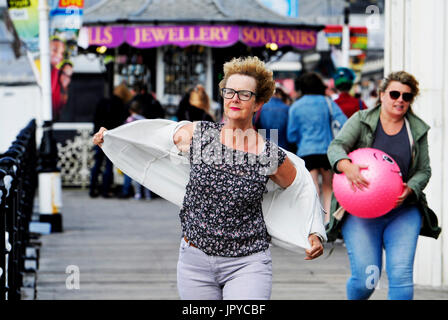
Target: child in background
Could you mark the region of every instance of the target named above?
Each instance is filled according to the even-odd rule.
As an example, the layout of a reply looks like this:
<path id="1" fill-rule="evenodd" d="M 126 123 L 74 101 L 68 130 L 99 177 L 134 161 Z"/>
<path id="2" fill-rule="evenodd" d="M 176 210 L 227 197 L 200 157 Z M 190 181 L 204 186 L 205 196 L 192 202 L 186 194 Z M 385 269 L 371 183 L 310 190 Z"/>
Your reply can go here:
<path id="1" fill-rule="evenodd" d="M 134 199 L 142 199 L 142 194 L 141 190 L 143 189 L 145 198 L 147 199 L 151 199 L 151 193 L 148 189 L 143 187 L 137 182 L 133 180 L 128 176 L 124 174 L 124 181 L 121 198 L 126 198 L 130 197 L 130 187 L 132 183 L 134 190 Z M 142 110 L 143 110 L 142 106 L 139 101 L 133 101 L 129 108 L 130 116 L 126 119 L 125 123 L 129 123 L 135 121 L 146 119 L 142 114 Z"/>

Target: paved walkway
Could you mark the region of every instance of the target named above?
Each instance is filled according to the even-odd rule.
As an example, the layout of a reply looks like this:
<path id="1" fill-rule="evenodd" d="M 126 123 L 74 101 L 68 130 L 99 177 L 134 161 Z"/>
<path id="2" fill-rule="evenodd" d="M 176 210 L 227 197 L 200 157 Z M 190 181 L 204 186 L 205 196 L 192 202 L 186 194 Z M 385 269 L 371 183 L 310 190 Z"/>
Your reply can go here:
<path id="1" fill-rule="evenodd" d="M 37 299 L 53 300 L 58 299 L 125 299 L 179 299 L 176 286 L 176 267 L 179 242 L 181 233 L 177 207 L 160 198 L 149 201 L 89 198 L 86 191 L 68 189 L 63 191 L 63 218 L 64 232 L 41 236 L 40 266 L 37 275 Z M 287 251 L 278 247 L 272 247 L 273 265 L 273 282 L 272 299 L 329 300 L 345 300 L 345 283 L 349 275 L 349 266 L 345 249 L 342 245 L 336 245 L 334 252 L 329 258 L 322 257 L 313 261 L 305 261 L 303 255 Z M 415 299 L 448 299 L 448 290 L 417 287 L 415 291 Z M 380 288 L 373 294 L 372 299 L 387 299 L 387 280 L 384 275 L 380 281 Z M 67 283 L 72 286 L 76 270 L 79 270 L 79 288 L 68 289 Z M 325 256 L 329 253 L 327 247 Z"/>

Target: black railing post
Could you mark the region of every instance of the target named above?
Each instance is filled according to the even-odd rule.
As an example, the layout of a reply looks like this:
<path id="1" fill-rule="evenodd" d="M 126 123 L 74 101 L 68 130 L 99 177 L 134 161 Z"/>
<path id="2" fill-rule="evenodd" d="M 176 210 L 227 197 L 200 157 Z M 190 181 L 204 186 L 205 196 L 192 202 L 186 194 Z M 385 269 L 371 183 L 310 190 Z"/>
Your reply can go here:
<path id="1" fill-rule="evenodd" d="M 19 255 L 20 257 L 19 250 L 20 242 L 18 242 L 18 235 L 19 231 L 18 224 L 19 220 L 18 213 L 18 181 L 19 179 L 17 175 L 18 171 L 18 160 L 7 156 L 0 158 L 0 169 L 6 170 L 7 174 L 4 179 L 8 179 L 10 184 L 7 188 L 7 198 L 5 202 L 6 214 L 6 231 L 8 234 L 8 242 L 12 245 L 11 250 L 9 250 L 8 259 L 8 300 L 16 300 L 20 299 L 20 290 Z"/>
<path id="2" fill-rule="evenodd" d="M 30 243 L 29 225 L 33 212 L 34 197 L 37 186 L 37 153 L 35 137 L 36 124 L 33 119 L 19 134 L 6 153 L 0 155 L 0 267 L 3 272 L 0 275 L 0 300 L 21 300 L 21 290 L 26 269 L 25 265 L 27 248 Z M 2 241 L 7 235 L 8 241 Z"/>
<path id="3" fill-rule="evenodd" d="M 5 239 L 6 226 L 5 221 L 5 201 L 7 192 L 3 178 L 8 174 L 5 171 L 0 169 L 0 233 L 3 241 L 0 241 L 0 267 L 1 271 L 0 278 L 0 301 L 6 300 L 6 274 L 7 270 L 6 265 L 6 253 L 7 255 L 4 238 Z"/>

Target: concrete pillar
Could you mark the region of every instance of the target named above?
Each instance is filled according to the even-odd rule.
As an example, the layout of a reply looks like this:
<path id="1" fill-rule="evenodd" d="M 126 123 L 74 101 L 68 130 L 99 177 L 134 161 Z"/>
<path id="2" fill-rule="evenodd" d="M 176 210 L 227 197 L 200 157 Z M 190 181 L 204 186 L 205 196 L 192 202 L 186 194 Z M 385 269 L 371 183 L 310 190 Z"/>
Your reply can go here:
<path id="1" fill-rule="evenodd" d="M 157 47 L 156 60 L 156 94 L 157 98 L 161 103 L 165 103 L 164 98 L 164 84 L 165 86 L 164 78 L 165 74 L 164 70 L 163 53 L 162 47 Z"/>
<path id="2" fill-rule="evenodd" d="M 445 19 L 448 14 L 448 3 L 444 0 L 427 1 L 423 0 L 386 0 L 385 7 L 385 75 L 392 71 L 404 70 L 414 75 L 420 83 L 421 94 L 413 105 L 414 112 L 432 127 L 428 135 L 432 174 L 431 180 L 425 190 L 429 205 L 436 213 L 443 230 L 438 240 L 420 236 L 416 255 L 414 275 L 416 284 L 434 286 L 448 286 L 448 209 L 446 198 L 448 190 L 448 155 L 445 151 L 448 147 L 448 66 L 446 58 L 448 54 L 448 24 Z"/>

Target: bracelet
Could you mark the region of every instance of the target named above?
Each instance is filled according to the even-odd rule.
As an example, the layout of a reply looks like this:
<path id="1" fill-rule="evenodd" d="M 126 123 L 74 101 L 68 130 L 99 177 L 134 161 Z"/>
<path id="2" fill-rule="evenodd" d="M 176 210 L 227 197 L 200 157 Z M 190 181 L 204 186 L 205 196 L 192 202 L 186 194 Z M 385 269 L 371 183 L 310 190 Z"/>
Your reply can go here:
<path id="1" fill-rule="evenodd" d="M 324 243 L 324 239 L 323 238 L 319 233 L 315 232 L 310 234 L 309 235 L 309 236 L 314 235 L 316 235 L 318 237 L 322 244 Z"/>

